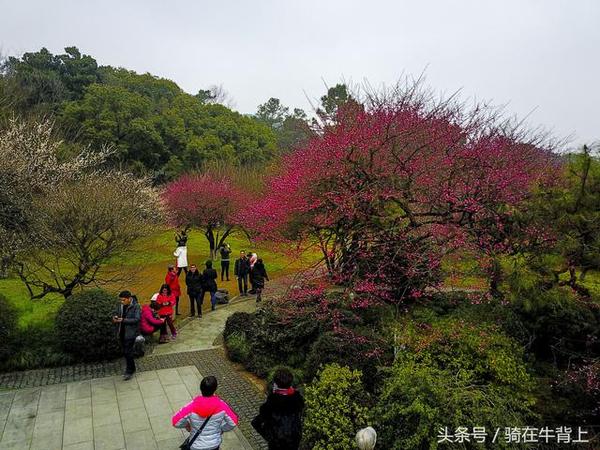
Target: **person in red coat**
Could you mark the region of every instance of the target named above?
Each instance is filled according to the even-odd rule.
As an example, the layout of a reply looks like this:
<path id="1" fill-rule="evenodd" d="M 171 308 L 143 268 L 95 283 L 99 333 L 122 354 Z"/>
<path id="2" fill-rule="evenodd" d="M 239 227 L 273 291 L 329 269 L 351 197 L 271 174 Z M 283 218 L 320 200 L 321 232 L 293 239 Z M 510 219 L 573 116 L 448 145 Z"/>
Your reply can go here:
<path id="1" fill-rule="evenodd" d="M 178 308 L 179 299 L 181 292 L 177 267 L 174 265 L 168 265 L 168 271 L 165 278 L 165 283 L 169 285 L 172 294 L 175 298 L 175 315 L 179 315 Z"/>
<path id="2" fill-rule="evenodd" d="M 164 319 L 171 332 L 171 336 L 173 340 L 177 337 L 177 332 L 173 322 L 173 306 L 176 305 L 176 300 L 168 284 L 163 284 L 160 289 L 159 294 L 156 299 L 157 304 L 161 306 L 158 312 L 159 316 Z M 167 341 L 167 335 L 166 326 L 161 329 L 161 334 L 159 343 L 163 343 Z"/>

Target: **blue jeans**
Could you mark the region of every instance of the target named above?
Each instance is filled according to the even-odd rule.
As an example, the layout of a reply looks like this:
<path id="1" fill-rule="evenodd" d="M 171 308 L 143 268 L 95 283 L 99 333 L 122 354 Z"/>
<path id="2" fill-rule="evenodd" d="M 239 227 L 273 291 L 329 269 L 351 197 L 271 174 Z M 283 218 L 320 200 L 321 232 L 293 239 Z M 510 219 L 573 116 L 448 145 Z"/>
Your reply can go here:
<path id="1" fill-rule="evenodd" d="M 202 302 L 204 298 L 206 292 L 210 292 L 211 308 L 213 311 L 216 307 L 216 291 L 203 291 L 201 296 Z"/>

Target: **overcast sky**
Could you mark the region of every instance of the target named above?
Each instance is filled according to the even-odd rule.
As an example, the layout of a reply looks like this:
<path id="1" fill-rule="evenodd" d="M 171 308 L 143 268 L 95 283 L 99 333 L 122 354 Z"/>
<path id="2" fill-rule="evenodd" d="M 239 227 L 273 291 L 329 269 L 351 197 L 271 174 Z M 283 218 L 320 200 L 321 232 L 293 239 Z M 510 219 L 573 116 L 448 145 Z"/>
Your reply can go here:
<path id="1" fill-rule="evenodd" d="M 551 129 L 560 137 L 573 135 L 573 145 L 600 139 L 600 0 L 362 0 L 219 0 L 105 0 L 99 1 L 35 0 L 0 0 L 0 52 L 15 55 L 45 47 L 58 54 L 66 46 L 76 46 L 84 53 L 94 56 L 98 62 L 154 74 L 174 80 L 187 92 L 194 93 L 213 84 L 222 84 L 234 99 L 237 110 L 249 114 L 270 97 L 280 98 L 285 105 L 311 110 L 306 96 L 314 101 L 325 92 L 325 84 L 331 86 L 342 80 L 357 82 L 368 79 L 371 84 L 392 83 L 403 74 L 417 75 L 426 69 L 427 83 L 436 90 L 449 93 L 462 88 L 463 95 L 507 105 L 508 111 L 521 117 L 530 113 L 528 122 Z"/>

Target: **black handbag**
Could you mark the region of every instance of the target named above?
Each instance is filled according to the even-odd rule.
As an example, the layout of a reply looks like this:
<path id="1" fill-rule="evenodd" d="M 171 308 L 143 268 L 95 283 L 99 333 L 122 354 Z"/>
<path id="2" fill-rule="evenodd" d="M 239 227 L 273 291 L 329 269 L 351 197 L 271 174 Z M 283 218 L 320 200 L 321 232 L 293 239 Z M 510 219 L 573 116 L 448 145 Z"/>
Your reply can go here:
<path id="1" fill-rule="evenodd" d="M 179 448 L 183 450 L 191 450 L 193 444 L 197 438 L 201 433 L 212 416 L 213 415 L 209 415 L 205 420 L 201 426 L 191 438 L 191 435 L 187 437 L 185 441 L 181 444 Z"/>

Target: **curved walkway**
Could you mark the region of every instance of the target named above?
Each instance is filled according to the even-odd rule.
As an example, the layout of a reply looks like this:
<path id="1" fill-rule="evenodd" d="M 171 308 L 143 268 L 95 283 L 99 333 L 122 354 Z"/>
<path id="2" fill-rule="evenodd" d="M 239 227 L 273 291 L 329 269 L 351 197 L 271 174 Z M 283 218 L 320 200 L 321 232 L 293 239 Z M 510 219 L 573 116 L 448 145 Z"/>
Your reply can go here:
<path id="1" fill-rule="evenodd" d="M 0 389 L 14 389 L 6 392 L 0 391 L 0 449 L 71 449 L 104 449 L 108 450 L 135 449 L 178 449 L 185 435 L 182 431 L 173 429 L 170 424 L 170 415 L 198 392 L 199 381 L 202 375 L 214 374 L 219 380 L 218 394 L 231 404 L 240 417 L 239 428 L 224 435 L 222 450 L 265 449 L 266 444 L 251 427 L 250 422 L 264 398 L 264 393 L 239 373 L 225 355 L 219 339 L 227 317 L 237 311 L 252 312 L 255 308 L 255 297 L 233 299 L 229 305 L 220 305 L 215 312 L 205 312 L 203 319 L 187 318 L 181 321 L 177 341 L 154 347 L 152 354 L 136 361 L 138 371 L 133 380 L 124 383 L 120 376 L 124 368 L 121 360 L 110 362 L 0 374 Z"/>

